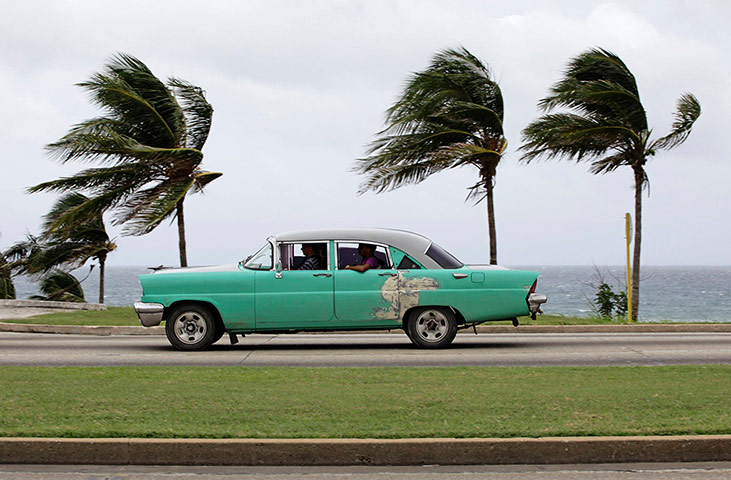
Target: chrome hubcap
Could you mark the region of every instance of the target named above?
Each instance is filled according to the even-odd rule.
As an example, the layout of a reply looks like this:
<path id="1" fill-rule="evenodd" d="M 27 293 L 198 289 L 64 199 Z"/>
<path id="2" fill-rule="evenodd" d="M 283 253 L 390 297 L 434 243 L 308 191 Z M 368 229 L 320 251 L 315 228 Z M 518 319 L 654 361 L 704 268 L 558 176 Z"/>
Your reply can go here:
<path id="1" fill-rule="evenodd" d="M 417 317 L 415 325 L 417 334 L 424 340 L 428 342 L 436 342 L 440 340 L 446 335 L 448 328 L 448 322 L 446 316 L 441 312 L 437 310 L 428 310 L 423 312 Z"/>
<path id="2" fill-rule="evenodd" d="M 184 312 L 175 319 L 173 327 L 176 337 L 182 342 L 186 344 L 194 344 L 200 342 L 206 334 L 207 330 L 207 326 L 205 321 L 197 312 Z"/>

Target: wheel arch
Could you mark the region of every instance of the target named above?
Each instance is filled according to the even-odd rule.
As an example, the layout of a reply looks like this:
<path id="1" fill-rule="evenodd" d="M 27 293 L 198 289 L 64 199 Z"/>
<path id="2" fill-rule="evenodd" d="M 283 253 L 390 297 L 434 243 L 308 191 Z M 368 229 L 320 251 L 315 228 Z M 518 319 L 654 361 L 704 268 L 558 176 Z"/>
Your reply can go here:
<path id="1" fill-rule="evenodd" d="M 213 316 L 217 329 L 222 329 L 222 331 L 226 331 L 225 325 L 224 325 L 221 314 L 216 306 L 210 302 L 201 300 L 179 300 L 172 303 L 163 310 L 163 320 L 168 320 L 169 313 L 181 305 L 198 305 L 207 308 Z"/>
<path id="2" fill-rule="evenodd" d="M 415 311 L 427 308 L 442 308 L 451 310 L 455 315 L 456 321 L 458 325 L 466 324 L 466 320 L 463 314 L 457 309 L 452 306 L 448 305 L 417 305 L 412 307 L 411 307 L 403 314 L 402 319 L 402 328 L 406 328 L 407 324 L 410 320 Z"/>

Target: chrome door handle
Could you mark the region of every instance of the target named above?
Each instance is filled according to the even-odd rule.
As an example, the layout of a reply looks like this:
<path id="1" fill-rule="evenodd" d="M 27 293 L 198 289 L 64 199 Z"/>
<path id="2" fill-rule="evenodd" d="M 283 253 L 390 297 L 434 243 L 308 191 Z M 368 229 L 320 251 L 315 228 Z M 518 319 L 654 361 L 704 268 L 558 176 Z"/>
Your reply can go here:
<path id="1" fill-rule="evenodd" d="M 377 275 L 382 276 L 388 276 L 395 277 L 399 275 L 395 273 L 380 273 Z"/>
<path id="2" fill-rule="evenodd" d="M 457 279 L 462 279 L 467 277 L 469 275 L 462 273 L 453 273 L 453 277 Z"/>
<path id="3" fill-rule="evenodd" d="M 326 277 L 330 277 L 333 275 L 329 273 L 316 273 L 318 274 L 313 274 L 313 276 L 318 277 L 322 276 Z"/>

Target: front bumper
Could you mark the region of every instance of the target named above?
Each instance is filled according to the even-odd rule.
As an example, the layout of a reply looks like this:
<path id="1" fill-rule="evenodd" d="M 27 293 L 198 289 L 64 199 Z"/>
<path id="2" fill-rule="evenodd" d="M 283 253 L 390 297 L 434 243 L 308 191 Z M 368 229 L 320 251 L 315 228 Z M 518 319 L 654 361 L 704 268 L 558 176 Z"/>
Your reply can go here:
<path id="1" fill-rule="evenodd" d="M 532 293 L 528 296 L 527 300 L 529 308 L 531 314 L 531 318 L 535 320 L 537 313 L 543 313 L 540 307 L 542 304 L 547 302 L 547 298 L 546 295 L 534 293 Z"/>
<path id="2" fill-rule="evenodd" d="M 135 311 L 137 314 L 141 324 L 146 327 L 150 327 L 159 325 L 163 319 L 164 305 L 157 303 L 151 303 L 135 302 L 134 307 Z"/>

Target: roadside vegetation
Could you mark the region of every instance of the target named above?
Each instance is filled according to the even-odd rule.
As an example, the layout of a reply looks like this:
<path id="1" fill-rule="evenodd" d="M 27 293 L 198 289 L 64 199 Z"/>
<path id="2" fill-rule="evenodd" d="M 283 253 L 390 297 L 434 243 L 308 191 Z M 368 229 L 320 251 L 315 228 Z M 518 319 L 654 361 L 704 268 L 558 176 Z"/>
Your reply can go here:
<path id="1" fill-rule="evenodd" d="M 5 367 L 0 370 L 0 408 L 7 414 L 0 416 L 0 437 L 273 438 L 543 437 L 552 436 L 731 434 L 731 413 L 729 409 L 731 365 L 712 366 L 632 367 L 550 367 L 348 368 L 118 367 Z"/>

